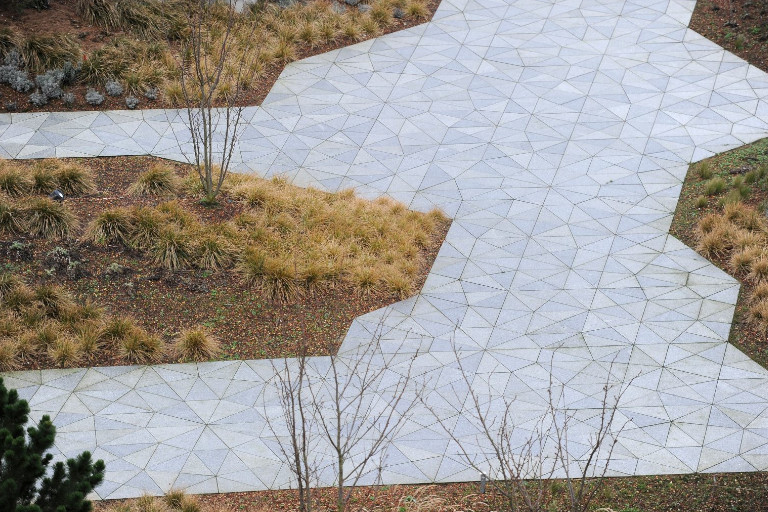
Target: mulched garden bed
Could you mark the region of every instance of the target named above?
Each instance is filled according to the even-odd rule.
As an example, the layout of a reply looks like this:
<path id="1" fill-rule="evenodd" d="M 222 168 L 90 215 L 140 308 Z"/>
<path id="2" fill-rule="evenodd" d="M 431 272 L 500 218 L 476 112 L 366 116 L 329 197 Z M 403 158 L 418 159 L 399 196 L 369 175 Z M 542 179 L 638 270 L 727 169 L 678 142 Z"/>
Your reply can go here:
<path id="1" fill-rule="evenodd" d="M 109 314 L 127 315 L 134 318 L 142 328 L 167 340 L 184 329 L 204 325 L 222 344 L 221 359 L 247 359 L 295 355 L 298 347 L 307 347 L 311 354 L 326 354 L 338 346 L 354 318 L 400 300 L 396 294 L 377 287 L 364 293 L 344 281 L 317 284 L 290 301 L 276 301 L 258 286 L 245 283 L 234 270 L 213 271 L 197 269 L 172 271 L 159 267 L 147 255 L 123 246 L 108 245 L 104 247 L 76 240 L 46 240 L 0 235 L 0 251 L 5 269 L 23 275 L 30 285 L 57 283 L 82 299 L 89 298 L 107 308 Z M 78 217 L 82 227 L 108 207 L 158 204 L 164 200 L 128 196 L 125 191 L 141 172 L 160 159 L 148 157 L 117 157 L 77 160 L 94 170 L 98 193 L 66 199 L 65 203 Z M 205 207 L 195 198 L 182 193 L 176 199 L 183 207 L 207 222 L 230 220 L 244 209 L 244 205 L 223 195 L 218 207 Z M 451 222 L 445 220 L 423 252 L 413 290 L 420 290 Z M 97 366 L 126 364 L 116 347 L 106 344 L 95 354 L 79 362 L 77 366 Z M 70 260 L 79 261 L 76 272 L 68 271 L 69 265 L 54 261 L 48 254 L 57 247 L 67 249 Z M 44 358 L 24 358 L 21 369 L 35 369 L 51 363 Z M 181 176 L 189 172 L 189 166 L 173 164 Z M 176 362 L 172 355 L 166 354 L 159 362 Z M 18 242 L 26 243 L 26 248 L 20 252 Z"/>
<path id="2" fill-rule="evenodd" d="M 9 26 L 22 32 L 35 33 L 66 33 L 76 37 L 84 51 L 89 52 L 118 37 L 124 36 L 135 37 L 125 31 L 117 30 L 108 30 L 88 23 L 78 16 L 75 11 L 76 0 L 52 0 L 50 9 L 39 11 L 32 9 L 25 9 L 18 13 L 7 5 L 0 4 L 0 27 Z M 29 93 L 18 93 L 6 85 L 0 85 L 0 112 L 94 111 L 117 110 L 126 110 L 125 96 L 113 97 L 104 94 L 104 102 L 97 106 L 86 103 L 84 99 L 86 91 L 95 84 L 79 83 L 65 88 L 66 92 L 74 93 L 77 101 L 68 108 L 61 100 L 52 100 L 45 106 L 37 107 L 29 103 Z M 236 106 L 251 106 L 260 105 L 271 89 L 288 62 L 277 62 L 268 66 L 252 87 L 242 92 Z M 342 35 L 330 43 L 312 46 L 304 45 L 298 47 L 294 61 L 321 54 L 358 43 L 366 39 L 346 37 Z M 422 24 L 431 19 L 440 4 L 440 0 L 425 0 L 428 12 L 427 19 L 407 17 L 392 20 L 390 24 L 383 28 L 381 35 L 399 31 Z M 164 98 L 162 94 L 155 100 L 150 100 L 140 95 L 140 109 L 176 108 L 182 106 Z M 16 105 L 14 109 L 7 108 L 8 104 Z"/>
<path id="3" fill-rule="evenodd" d="M 768 479 L 762 473 L 732 473 L 734 474 L 686 475 L 609 478 L 590 507 L 592 511 L 613 512 L 757 512 L 765 510 L 768 497 Z M 370 512 L 488 512 L 508 509 L 506 503 L 490 484 L 482 494 L 478 482 L 434 485 L 402 485 L 358 488 L 350 505 L 351 510 L 364 510 Z M 247 512 L 292 511 L 299 509 L 295 491 L 287 490 L 200 495 L 193 498 L 199 503 L 201 512 L 219 512 L 230 511 Z M 93 503 L 96 512 L 116 512 L 120 504 L 131 505 L 135 500 L 112 500 Z M 324 512 L 334 510 L 332 489 L 322 489 L 319 493 L 319 506 L 315 509 Z M 558 498 L 548 510 L 568 511 L 565 500 Z M 562 482 L 553 481 L 549 486 L 554 492 L 563 493 Z"/>
<path id="4" fill-rule="evenodd" d="M 698 0 L 689 27 L 704 36 L 764 71 L 768 71 L 768 3 L 763 1 L 743 0 Z"/>

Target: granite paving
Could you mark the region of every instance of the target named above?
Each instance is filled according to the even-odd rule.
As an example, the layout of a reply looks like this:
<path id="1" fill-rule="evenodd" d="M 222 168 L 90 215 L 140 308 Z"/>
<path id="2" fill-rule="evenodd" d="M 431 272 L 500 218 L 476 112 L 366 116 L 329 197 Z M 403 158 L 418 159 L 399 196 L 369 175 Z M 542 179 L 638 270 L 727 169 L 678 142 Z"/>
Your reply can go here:
<path id="1" fill-rule="evenodd" d="M 261 107 L 249 107 L 235 160 L 237 171 L 286 177 L 295 184 L 335 191 L 351 187 L 364 197 L 390 196 L 419 211 L 439 207 L 455 220 L 419 295 L 356 319 L 343 342 L 340 360 L 351 368 L 361 350 L 377 342 L 378 360 L 393 362 L 374 397 L 386 401 L 388 386 L 410 366 L 415 377 L 429 381 L 424 401 L 409 412 L 391 448 L 379 481 L 389 484 L 478 480 L 478 469 L 469 469 L 448 430 L 480 461 L 487 452 L 467 399 L 469 386 L 497 420 L 504 401 L 515 399 L 514 422 L 520 433 L 532 432 L 548 405 L 548 390 L 556 389 L 557 407 L 575 418 L 567 450 L 577 464 L 597 429 L 605 382 L 624 386 L 616 417 L 617 446 L 609 467 L 611 475 L 629 475 L 768 470 L 768 372 L 727 342 L 740 284 L 667 233 L 688 164 L 768 135 L 768 75 L 686 28 L 695 4 L 692 0 L 444 0 L 431 22 L 288 65 Z M 6 381 L 30 401 L 35 419 L 49 413 L 57 424 L 56 456 L 70 456 L 87 449 L 107 462 L 107 477 L 96 493 L 103 498 L 127 497 L 179 488 L 202 493 L 289 487 L 292 481 L 277 443 L 285 439 L 264 420 L 279 424 L 281 411 L 272 385 L 284 362 L 254 361 L 37 371 L 6 374 Z M 0 158 L 24 158 L 153 154 L 183 161 L 190 153 L 183 112 L 149 111 L 0 114 Z M 313 361 L 311 380 L 321 386 L 327 376 L 327 357 Z M 316 453 L 328 453 L 321 442 Z"/>

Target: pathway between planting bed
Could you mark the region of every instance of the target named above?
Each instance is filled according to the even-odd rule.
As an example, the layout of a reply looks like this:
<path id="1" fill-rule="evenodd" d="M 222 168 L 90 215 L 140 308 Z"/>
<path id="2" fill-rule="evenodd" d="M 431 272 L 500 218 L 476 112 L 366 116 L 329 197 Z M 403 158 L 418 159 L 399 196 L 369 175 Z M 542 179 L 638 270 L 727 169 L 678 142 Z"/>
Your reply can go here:
<path id="1" fill-rule="evenodd" d="M 620 402 L 618 424 L 625 423 L 611 468 L 615 475 L 768 470 L 768 372 L 727 343 L 739 284 L 667 233 L 688 163 L 763 137 L 768 133 L 768 76 L 686 28 L 695 2 L 445 0 L 431 23 L 289 65 L 261 107 L 246 110 L 249 124 L 239 145 L 238 168 L 264 175 L 286 174 L 294 183 L 334 190 L 353 186 L 366 198 L 387 194 L 421 211 L 437 205 L 455 219 L 420 295 L 355 320 L 340 350 L 351 357 L 379 332 L 384 350 L 403 358 L 418 351 L 417 372 L 432 379 L 427 400 L 447 423 L 461 407 L 467 389 L 455 362 L 454 347 L 473 376 L 472 388 L 493 397 L 516 396 L 521 432 L 545 410 L 549 385 L 565 388 L 562 405 L 575 411 L 580 425 L 568 448 L 577 459 L 599 419 L 603 383 L 635 377 Z M 31 401 L 34 416 L 50 413 L 58 426 L 57 449 L 69 456 L 87 448 L 107 462 L 107 477 L 97 494 L 111 498 L 161 492 L 173 486 L 206 492 L 286 487 L 290 478 L 263 418 L 280 414 L 275 398 L 261 393 L 275 372 L 269 360 L 18 373 L 6 379 Z M 172 111 L 0 115 L 0 154 L 8 158 L 150 154 L 179 159 L 185 150 L 183 117 Z M 385 483 L 476 480 L 443 429 L 418 405 L 392 447 L 382 478 Z M 453 434 L 470 442 L 474 431 L 459 421 Z"/>

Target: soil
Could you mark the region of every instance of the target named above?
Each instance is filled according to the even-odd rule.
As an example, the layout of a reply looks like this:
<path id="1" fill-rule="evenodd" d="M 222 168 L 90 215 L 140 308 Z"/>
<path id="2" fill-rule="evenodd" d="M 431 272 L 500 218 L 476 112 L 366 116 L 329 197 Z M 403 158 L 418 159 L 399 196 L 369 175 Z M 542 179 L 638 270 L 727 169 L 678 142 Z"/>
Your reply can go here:
<path id="1" fill-rule="evenodd" d="M 26 9 L 17 14 L 10 7 L 0 4 L 0 27 L 9 26 L 23 33 L 68 33 L 78 38 L 85 52 L 90 52 L 117 37 L 127 35 L 120 31 L 107 31 L 103 28 L 91 25 L 80 18 L 75 12 L 75 0 L 51 0 L 51 9 L 40 11 Z M 75 93 L 76 102 L 70 107 L 65 106 L 61 100 L 51 100 L 47 105 L 36 107 L 29 103 L 29 93 L 17 93 L 7 85 L 0 85 L 0 112 L 97 111 L 126 109 L 125 96 L 113 97 L 104 94 L 104 102 L 96 107 L 85 102 L 85 94 L 92 84 L 78 84 L 70 87 L 66 87 L 64 91 Z M 260 105 L 268 94 L 288 63 L 276 63 L 267 69 L 252 88 L 243 92 L 236 106 L 253 106 Z M 347 37 L 340 37 L 331 43 L 313 46 L 298 46 L 296 53 L 296 60 L 302 59 L 361 42 L 366 39 L 355 39 Z M 429 12 L 426 20 L 411 18 L 393 19 L 391 24 L 382 32 L 386 34 L 402 30 L 422 24 L 431 19 L 440 4 L 440 0 L 427 0 L 426 4 Z M 142 96 L 138 98 L 140 100 L 139 109 L 179 108 L 181 106 L 165 100 L 161 95 L 157 100 L 150 100 Z M 11 110 L 7 108 L 9 103 L 16 104 L 15 109 Z M 103 93 L 102 87 L 96 87 Z"/>
<path id="2" fill-rule="evenodd" d="M 172 272 L 158 268 L 147 255 L 119 246 L 100 247 L 86 242 L 0 237 L 0 259 L 7 261 L 6 267 L 23 274 L 30 284 L 58 283 L 82 299 L 89 298 L 106 307 L 109 313 L 129 315 L 148 331 L 162 336 L 168 341 L 182 329 L 205 325 L 222 343 L 222 359 L 236 360 L 290 356 L 296 354 L 297 347 L 306 346 L 312 355 L 326 354 L 337 348 L 354 318 L 400 300 L 396 295 L 385 291 L 360 292 L 346 283 L 325 284 L 306 290 L 293 302 L 276 302 L 260 288 L 243 283 L 233 271 L 214 272 L 198 270 Z M 99 192 L 83 197 L 65 199 L 83 227 L 96 215 L 107 208 L 158 204 L 162 199 L 134 198 L 124 193 L 138 174 L 159 159 L 148 157 L 116 157 L 78 160 L 94 170 Z M 224 195 L 216 208 L 202 206 L 195 197 L 180 195 L 176 201 L 206 222 L 225 221 L 240 213 L 242 205 Z M 423 260 L 414 289 L 422 287 L 449 226 L 447 221 L 422 254 Z M 115 347 L 106 346 L 89 359 L 79 362 L 78 366 L 102 366 L 126 364 Z M 80 262 L 77 273 L 67 272 L 67 265 L 56 266 L 47 255 L 56 247 L 63 247 Z M 28 358 L 23 363 L 23 370 L 52 366 L 47 358 Z M 17 256 L 10 247 L 15 242 L 28 243 L 32 251 Z M 126 268 L 125 273 L 110 274 L 107 270 L 114 262 Z M 186 175 L 190 168 L 181 164 L 173 164 L 180 175 Z M 165 355 L 161 362 L 175 362 L 171 355 Z"/>
<path id="3" fill-rule="evenodd" d="M 768 3 L 764 0 L 698 0 L 689 27 L 704 36 L 764 71 L 768 71 Z"/>
<path id="4" fill-rule="evenodd" d="M 589 510 L 611 512 L 756 512 L 768 510 L 768 478 L 762 473 L 687 475 L 614 478 L 606 479 L 603 488 L 599 490 Z M 371 512 L 455 512 L 459 511 L 486 512 L 509 509 L 502 496 L 489 484 L 483 494 L 478 483 L 434 485 L 402 485 L 358 488 L 353 496 L 350 509 Z M 299 510 L 295 491 L 285 490 L 201 495 L 196 497 L 201 506 L 201 512 L 270 512 Z M 332 489 L 320 489 L 319 504 L 314 510 L 325 512 L 334 510 Z M 552 506 L 543 510 L 569 511 L 569 505 L 560 493 L 560 499 L 555 500 Z M 105 512 L 123 500 L 95 502 L 95 512 Z M 556 481 L 548 484 L 551 491 L 564 492 L 564 483 Z"/>

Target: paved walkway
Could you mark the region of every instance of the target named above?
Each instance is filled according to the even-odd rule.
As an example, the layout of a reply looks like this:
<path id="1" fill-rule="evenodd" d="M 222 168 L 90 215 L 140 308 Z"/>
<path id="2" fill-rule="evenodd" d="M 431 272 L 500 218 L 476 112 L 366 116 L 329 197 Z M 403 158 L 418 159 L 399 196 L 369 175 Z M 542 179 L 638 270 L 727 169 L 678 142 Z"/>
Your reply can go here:
<path id="1" fill-rule="evenodd" d="M 691 0 L 631 1 L 444 0 L 433 22 L 289 65 L 261 108 L 248 108 L 249 124 L 240 146 L 238 166 L 264 175 L 287 174 L 295 183 L 333 190 L 352 186 L 369 198 L 387 194 L 419 210 L 439 206 L 455 219 L 422 292 L 416 297 L 356 320 L 342 347 L 347 352 L 369 341 L 376 324 L 385 324 L 384 346 L 389 353 L 408 354 L 420 349 L 418 371 L 433 378 L 428 399 L 448 422 L 455 418 L 464 401 L 450 344 L 456 343 L 478 389 L 489 383 L 495 396 L 516 396 L 522 430 L 544 409 L 550 379 L 565 388 L 564 404 L 580 414 L 580 434 L 569 449 L 578 458 L 598 416 L 600 393 L 612 360 L 618 376 L 638 376 L 620 402 L 620 422 L 628 421 L 617 448 L 613 474 L 638 474 L 768 470 L 768 373 L 726 342 L 739 285 L 667 233 L 688 163 L 768 135 L 768 76 L 686 28 L 694 4 Z M 69 456 L 87 448 L 107 461 L 108 475 L 98 495 L 113 498 L 184 487 L 198 493 L 288 486 L 288 474 L 262 417 L 276 411 L 262 405 L 261 391 L 275 373 L 267 360 L 201 364 L 17 373 L 7 380 L 31 401 L 35 415 L 52 414 L 58 427 L 57 449 Z M 0 156 L 13 158 L 145 154 L 182 158 L 171 128 L 185 132 L 175 112 L 149 111 L 0 115 Z M 457 449 L 425 410 L 416 411 L 395 443 L 383 478 L 386 483 L 474 480 L 479 476 L 460 464 Z M 466 422 L 457 424 L 457 436 L 472 437 Z"/>

